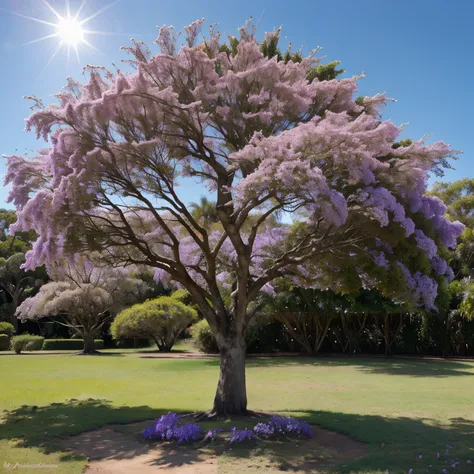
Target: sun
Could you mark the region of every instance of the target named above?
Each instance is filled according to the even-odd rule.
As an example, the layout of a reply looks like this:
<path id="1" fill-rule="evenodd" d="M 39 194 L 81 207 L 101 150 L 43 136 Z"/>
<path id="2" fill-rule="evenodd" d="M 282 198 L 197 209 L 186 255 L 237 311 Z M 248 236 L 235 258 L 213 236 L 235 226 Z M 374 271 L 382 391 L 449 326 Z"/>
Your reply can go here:
<path id="1" fill-rule="evenodd" d="M 70 52 L 72 48 L 75 52 L 79 64 L 80 63 L 79 52 L 80 46 L 84 45 L 97 51 L 99 51 L 85 38 L 90 35 L 112 35 L 116 34 L 100 31 L 96 31 L 85 29 L 84 25 L 120 1 L 116 0 L 106 5 L 85 19 L 78 18 L 87 1 L 83 0 L 79 8 L 74 15 L 70 13 L 69 0 L 65 0 L 65 14 L 64 16 L 59 13 L 49 4 L 47 0 L 41 0 L 44 4 L 52 13 L 55 16 L 56 22 L 46 21 L 42 19 L 23 15 L 14 12 L 15 15 L 43 24 L 53 27 L 53 32 L 47 35 L 29 42 L 28 44 L 37 43 L 48 39 L 55 38 L 58 40 L 58 45 L 44 69 L 46 69 L 58 52 L 65 46 L 67 49 L 67 56 L 69 61 Z"/>
<path id="2" fill-rule="evenodd" d="M 73 18 L 62 18 L 56 26 L 58 35 L 61 41 L 70 46 L 76 47 L 80 44 L 84 42 L 84 38 L 85 32 L 82 27 L 80 22 Z"/>

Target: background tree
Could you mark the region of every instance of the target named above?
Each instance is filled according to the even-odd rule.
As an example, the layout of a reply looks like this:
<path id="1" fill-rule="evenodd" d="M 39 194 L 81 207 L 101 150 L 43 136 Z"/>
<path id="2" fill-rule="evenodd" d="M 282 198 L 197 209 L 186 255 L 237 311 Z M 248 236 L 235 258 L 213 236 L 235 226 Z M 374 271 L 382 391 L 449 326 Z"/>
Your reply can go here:
<path id="1" fill-rule="evenodd" d="M 31 244 L 36 238 L 35 231 L 21 232 L 16 232 L 14 235 L 9 232 L 9 227 L 16 222 L 16 216 L 15 211 L 10 210 L 0 209 L 0 258 L 8 259 L 10 257 L 15 254 L 20 253 L 26 254 L 27 251 L 31 249 Z"/>
<path id="2" fill-rule="evenodd" d="M 16 253 L 6 259 L 0 257 L 0 284 L 1 292 L 0 297 L 3 302 L 2 307 L 3 317 L 13 324 L 17 332 L 18 328 L 18 320 L 15 314 L 17 308 L 22 301 L 36 292 L 41 285 L 47 280 L 47 276 L 43 266 L 31 271 L 24 271 L 22 266 L 25 262 L 25 255 L 22 253 Z"/>
<path id="3" fill-rule="evenodd" d="M 267 308 L 273 319 L 281 323 L 290 337 L 296 341 L 308 354 L 314 355 L 318 353 L 331 325 L 332 321 L 347 310 L 348 302 L 344 296 L 330 291 L 324 291 L 312 289 L 296 288 L 285 291 L 278 291 L 277 295 L 269 300 Z"/>
<path id="4" fill-rule="evenodd" d="M 429 194 L 443 200 L 447 207 L 446 214 L 451 221 L 457 220 L 465 224 L 465 229 L 461 236 L 455 249 L 447 253 L 446 257 L 454 273 L 455 280 L 450 284 L 449 293 L 449 309 L 439 315 L 442 331 L 443 355 L 448 355 L 453 349 L 455 354 L 465 354 L 468 347 L 469 330 L 471 317 L 468 309 L 471 291 L 470 279 L 474 277 L 474 179 L 465 178 L 454 182 L 436 182 Z"/>
<path id="5" fill-rule="evenodd" d="M 379 329 L 383 338 L 385 355 L 390 355 L 392 352 L 392 346 L 401 335 L 404 323 L 411 314 L 416 309 L 408 304 L 401 302 L 395 302 L 385 297 L 378 290 L 365 290 L 363 289 L 351 297 L 351 303 L 348 313 L 353 316 L 357 316 L 364 315 L 373 325 Z"/>
<path id="6" fill-rule="evenodd" d="M 446 216 L 453 221 L 457 220 L 465 225 L 465 229 L 461 236 L 454 252 L 450 260 L 450 265 L 454 270 L 456 279 L 461 279 L 464 277 L 474 277 L 474 179 L 465 178 L 454 182 L 436 182 L 429 194 L 439 197 L 447 206 Z"/>
<path id="7" fill-rule="evenodd" d="M 25 300 L 18 308 L 16 313 L 19 318 L 25 320 L 30 319 L 34 320 L 46 317 L 61 317 L 61 324 L 69 327 L 83 338 L 84 342 L 83 354 L 95 354 L 94 341 L 107 320 L 114 316 L 123 304 L 138 299 L 144 282 L 132 277 L 130 270 L 118 268 L 114 269 L 94 266 L 87 257 L 77 257 L 72 261 L 67 262 L 51 270 L 50 274 L 54 280 L 42 286 L 36 295 Z"/>
<path id="8" fill-rule="evenodd" d="M 203 227 L 209 228 L 211 224 L 219 223 L 216 207 L 216 203 L 207 199 L 208 198 L 204 196 L 200 198 L 200 203 L 191 202 L 189 206 L 192 211 L 192 216 L 197 222 L 202 223 Z"/>
<path id="9" fill-rule="evenodd" d="M 186 26 L 185 44 L 179 49 L 175 29 L 163 26 L 156 41 L 161 52 L 154 56 L 143 43 L 135 42 L 128 50 L 135 73 L 111 72 L 92 67 L 87 85 L 71 81 L 58 95 L 59 104 L 46 107 L 36 100 L 37 111 L 27 120 L 27 129 L 36 129 L 37 136 L 52 140 L 50 148 L 33 159 L 9 156 L 5 183 L 13 185 L 9 199 L 18 207 L 18 222 L 11 227 L 13 232 L 35 230 L 39 236 L 27 258 L 27 269 L 53 262 L 66 253 L 97 250 L 108 265 L 144 265 L 156 268 L 156 280 L 172 280 L 188 290 L 216 337 L 222 364 L 212 412 L 219 415 L 239 414 L 247 412 L 244 332 L 259 306 L 255 303 L 263 292 L 271 292 L 274 279 L 287 277 L 300 287 L 330 288 L 337 292 L 377 286 L 389 298 L 399 297 L 434 309 L 438 285 L 445 278 L 438 250 L 454 246 L 463 226 L 443 218 L 445 207 L 436 197 L 423 197 L 429 172 L 440 173 L 453 153 L 447 144 L 396 143 L 401 128 L 381 119 L 379 109 L 388 100 L 382 95 L 353 99 L 357 78 L 336 79 L 337 71 L 326 77 L 313 53 L 303 59 L 300 51 L 281 53 L 278 48 L 280 29 L 269 33 L 259 42 L 250 21 L 226 42 L 215 29 L 198 45 L 203 19 Z M 210 190 L 221 229 L 209 230 L 197 221 L 179 195 L 179 183 L 182 176 L 192 177 Z M 293 223 L 273 227 L 271 217 L 284 212 Z M 245 225 L 255 213 L 261 216 L 249 226 Z"/>
<path id="10" fill-rule="evenodd" d="M 163 352 L 170 352 L 178 337 L 193 321 L 197 319 L 197 311 L 191 307 L 186 305 L 180 301 L 180 294 L 178 297 L 170 296 L 163 296 L 147 301 L 143 303 L 134 305 L 120 312 L 114 320 L 111 326 L 111 332 L 114 339 L 133 338 L 139 338 L 152 339 L 156 344 L 159 350 Z"/>
<path id="11" fill-rule="evenodd" d="M 5 320 L 11 322 L 18 331 L 18 320 L 15 315 L 16 309 L 23 299 L 35 293 L 43 282 L 47 281 L 47 275 L 43 266 L 33 271 L 29 271 L 25 272 L 21 267 L 25 262 L 25 253 L 31 249 L 31 244 L 36 238 L 34 231 L 24 232 L 19 232 L 13 235 L 9 232 L 9 227 L 16 222 L 16 215 L 14 211 L 1 209 L 0 212 L 0 320 Z"/>

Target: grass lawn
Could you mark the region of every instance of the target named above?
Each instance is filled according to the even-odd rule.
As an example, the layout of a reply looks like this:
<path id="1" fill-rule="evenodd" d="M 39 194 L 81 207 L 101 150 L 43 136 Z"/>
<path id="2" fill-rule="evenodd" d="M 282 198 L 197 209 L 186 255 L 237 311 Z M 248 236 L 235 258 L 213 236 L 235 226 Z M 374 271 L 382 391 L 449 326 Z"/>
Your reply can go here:
<path id="1" fill-rule="evenodd" d="M 439 473 L 447 466 L 449 473 L 474 474 L 474 362 L 397 359 L 304 358 L 271 359 L 249 359 L 247 372 L 249 408 L 289 414 L 368 443 L 368 455 L 347 466 L 339 467 L 340 472 L 363 474 L 407 473 L 411 467 L 414 473 Z M 166 411 L 195 411 L 209 408 L 214 394 L 218 372 L 218 361 L 213 359 L 179 360 L 145 358 L 116 353 L 105 356 L 38 355 L 0 356 L 0 410 L 4 410 L 0 433 L 0 473 L 5 462 L 57 464 L 58 468 L 40 469 L 42 473 L 80 474 L 86 460 L 58 450 L 55 436 L 75 434 L 111 423 L 124 423 L 151 419 Z M 447 457 L 463 461 L 454 468 L 437 461 L 436 453 L 440 452 L 444 460 L 446 445 L 454 446 Z M 473 464 L 465 464 L 469 458 Z"/>

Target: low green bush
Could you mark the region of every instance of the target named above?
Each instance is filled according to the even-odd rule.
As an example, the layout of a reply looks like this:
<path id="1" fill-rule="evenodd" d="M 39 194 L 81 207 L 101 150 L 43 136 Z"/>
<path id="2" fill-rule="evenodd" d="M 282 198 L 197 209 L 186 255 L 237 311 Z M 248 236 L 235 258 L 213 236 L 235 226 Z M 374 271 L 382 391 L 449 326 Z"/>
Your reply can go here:
<path id="1" fill-rule="evenodd" d="M 4 351 L 9 350 L 10 346 L 10 337 L 6 334 L 0 334 L 0 351 Z"/>
<path id="2" fill-rule="evenodd" d="M 44 341 L 44 337 L 25 334 L 21 335 L 11 337 L 11 348 L 16 354 L 20 354 L 23 351 L 30 351 L 41 350 Z"/>
<path id="3" fill-rule="evenodd" d="M 14 332 L 15 332 L 14 327 L 11 323 L 5 322 L 0 322 L 0 334 L 6 334 L 9 338 L 13 336 Z"/>
<path id="4" fill-rule="evenodd" d="M 116 340 L 127 338 L 145 338 L 152 339 L 156 344 L 159 350 L 163 352 L 169 352 L 172 348 L 178 337 L 193 321 L 197 319 L 197 311 L 193 308 L 184 304 L 177 297 L 169 296 L 162 296 L 157 298 L 149 300 L 143 303 L 134 305 L 124 310 L 117 315 L 110 328 L 111 335 Z"/>
<path id="5" fill-rule="evenodd" d="M 42 345 L 42 350 L 82 350 L 84 347 L 84 343 L 83 339 L 45 339 Z M 103 349 L 104 345 L 104 341 L 101 339 L 94 340 L 94 345 L 96 350 Z"/>
<path id="6" fill-rule="evenodd" d="M 207 353 L 218 353 L 219 351 L 216 340 L 208 323 L 207 320 L 203 319 L 196 324 L 192 326 L 191 331 L 195 346 L 200 352 Z"/>

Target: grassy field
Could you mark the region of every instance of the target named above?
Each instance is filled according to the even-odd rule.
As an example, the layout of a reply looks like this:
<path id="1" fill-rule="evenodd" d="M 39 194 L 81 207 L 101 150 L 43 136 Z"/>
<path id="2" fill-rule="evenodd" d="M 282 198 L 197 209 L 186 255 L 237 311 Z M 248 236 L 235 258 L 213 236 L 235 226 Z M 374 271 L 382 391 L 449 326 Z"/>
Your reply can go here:
<path id="1" fill-rule="evenodd" d="M 347 435 L 368 444 L 367 456 L 339 470 L 359 474 L 391 473 L 424 473 L 427 467 L 430 473 L 441 473 L 442 466 L 435 456 L 438 451 L 444 457 L 445 445 L 452 445 L 449 457 L 462 462 L 454 468 L 448 467 L 448 473 L 473 474 L 474 467 L 474 363 L 461 361 L 394 359 L 306 358 L 270 359 L 252 359 L 248 361 L 248 396 L 250 409 L 286 413 Z M 78 357 L 64 354 L 44 355 L 0 356 L 0 410 L 4 410 L 0 433 L 0 472 L 6 462 L 57 464 L 58 468 L 40 470 L 44 472 L 76 474 L 82 471 L 86 460 L 59 451 L 54 437 L 82 432 L 110 423 L 123 423 L 151 419 L 168 410 L 185 412 L 208 409 L 213 398 L 218 372 L 218 361 L 209 359 L 179 360 L 140 358 L 135 355 L 112 353 L 105 356 Z"/>

